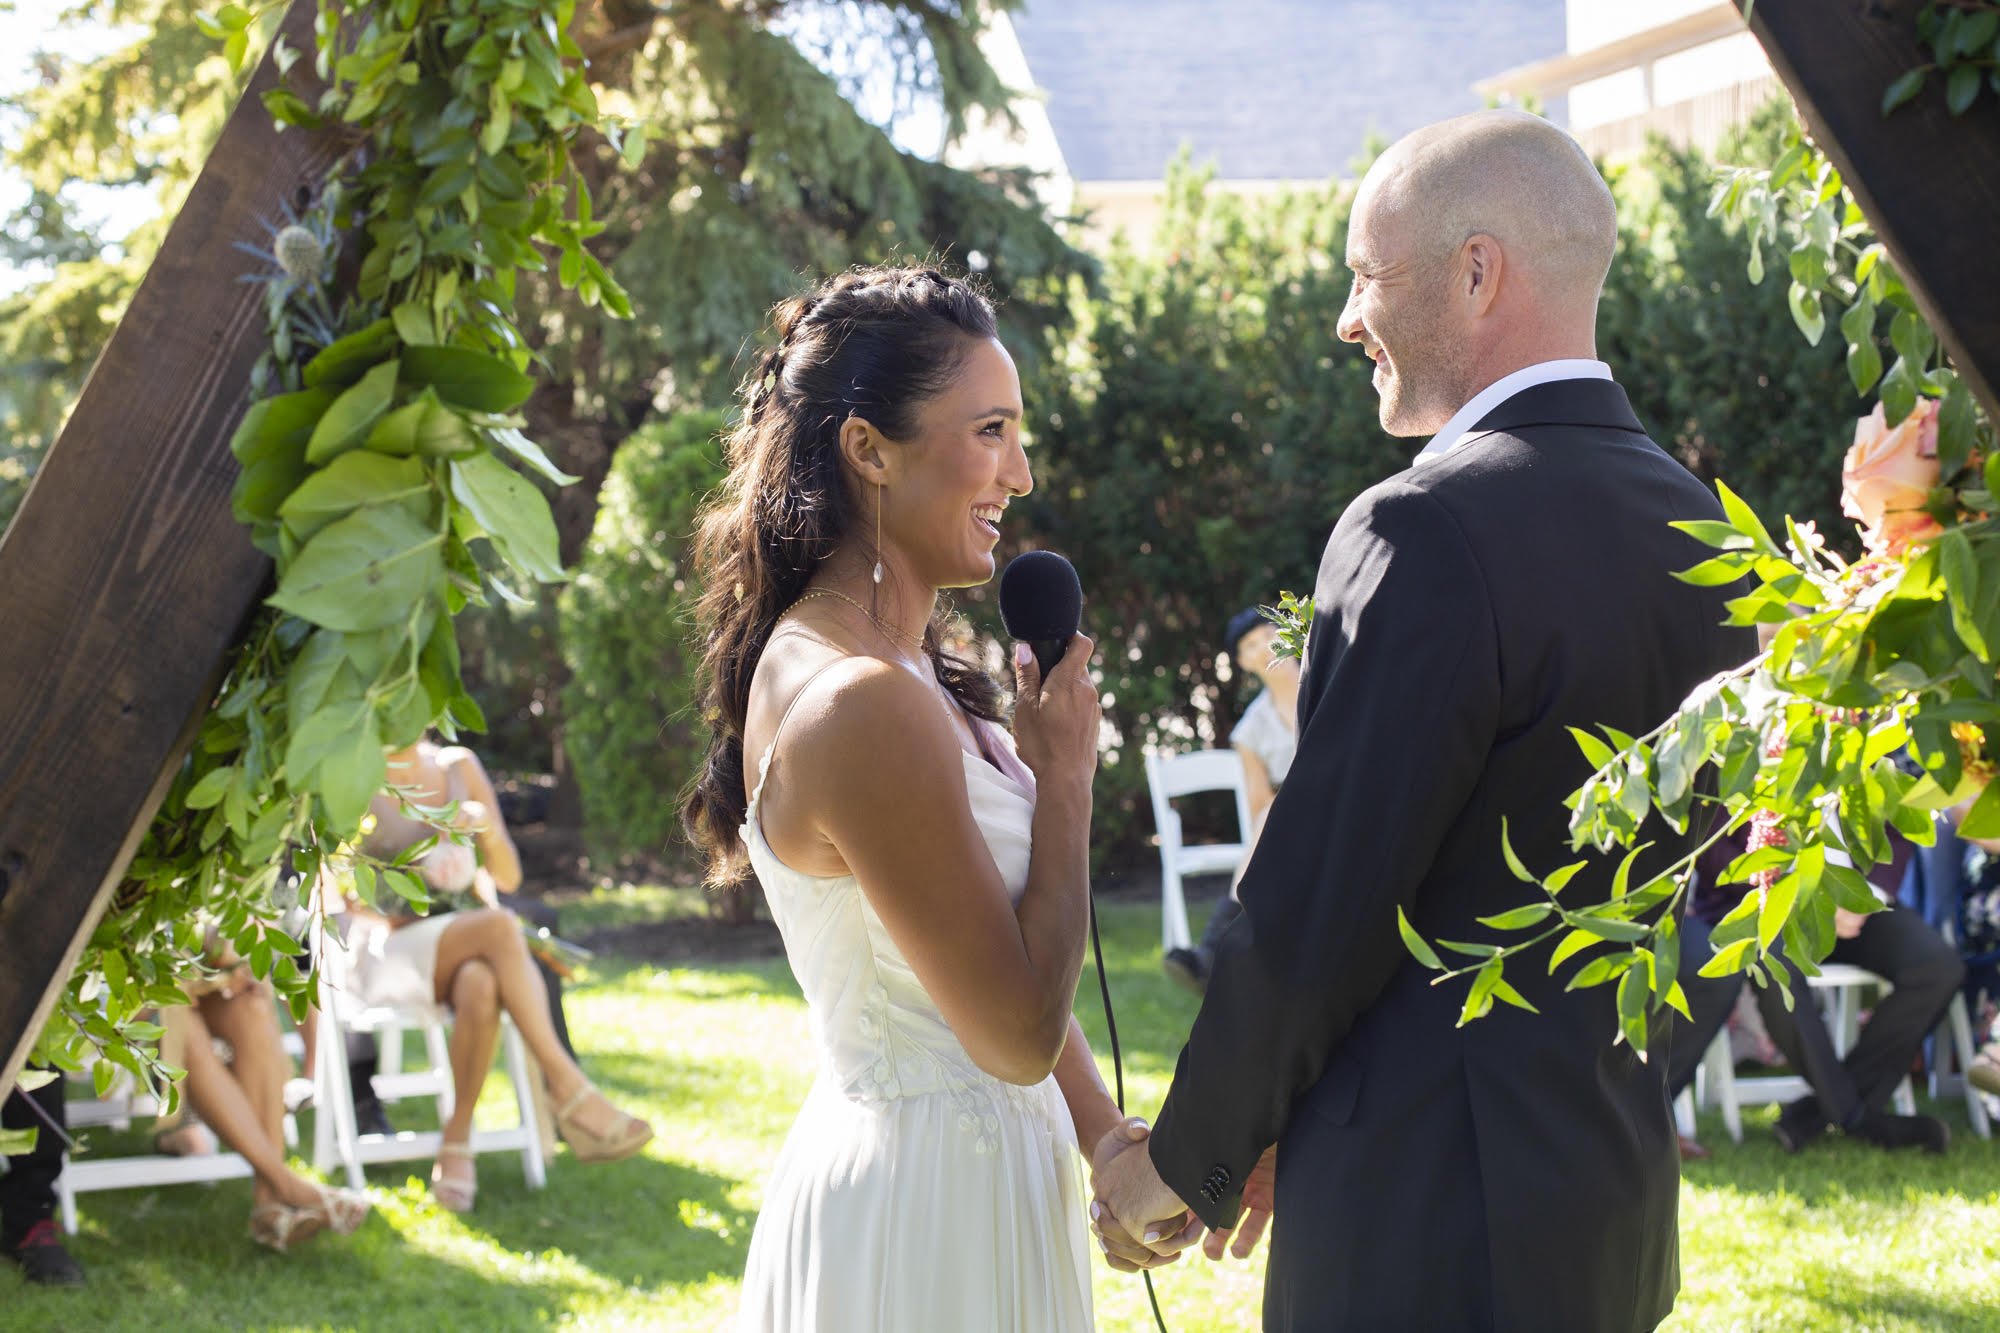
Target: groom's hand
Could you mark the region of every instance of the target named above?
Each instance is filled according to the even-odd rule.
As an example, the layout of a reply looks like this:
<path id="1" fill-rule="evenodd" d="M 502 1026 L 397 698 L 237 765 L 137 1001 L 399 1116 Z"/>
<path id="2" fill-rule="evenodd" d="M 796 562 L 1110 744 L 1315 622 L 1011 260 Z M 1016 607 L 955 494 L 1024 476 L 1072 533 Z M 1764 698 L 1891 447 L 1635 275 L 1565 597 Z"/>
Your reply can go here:
<path id="1" fill-rule="evenodd" d="M 1245 1182 L 1242 1197 L 1242 1212 L 1234 1229 L 1211 1231 L 1203 1244 L 1204 1254 L 1211 1260 L 1220 1260 L 1226 1250 L 1237 1259 L 1248 1258 L 1269 1227 L 1275 1209 L 1275 1177 L 1276 1145 L 1263 1154 Z"/>
<path id="2" fill-rule="evenodd" d="M 1146 1245 L 1128 1231 L 1102 1202 L 1094 1201 L 1091 1206 L 1092 1229 L 1111 1267 L 1123 1273 L 1164 1266 L 1176 1261 L 1180 1251 L 1193 1244 L 1200 1234 L 1200 1222 L 1189 1214 L 1189 1224 L 1176 1236 L 1170 1254 Z M 1149 1127 L 1143 1118 L 1131 1117 L 1118 1123 L 1100 1139 L 1092 1154 L 1093 1179 L 1116 1158 L 1129 1152 L 1149 1136 Z"/>
<path id="3" fill-rule="evenodd" d="M 1093 1153 L 1093 1226 L 1112 1265 L 1125 1271 L 1169 1263 L 1201 1236 L 1202 1226 L 1180 1198 L 1160 1179 L 1143 1142 L 1149 1132 L 1143 1120 L 1129 1119 L 1104 1136 Z"/>

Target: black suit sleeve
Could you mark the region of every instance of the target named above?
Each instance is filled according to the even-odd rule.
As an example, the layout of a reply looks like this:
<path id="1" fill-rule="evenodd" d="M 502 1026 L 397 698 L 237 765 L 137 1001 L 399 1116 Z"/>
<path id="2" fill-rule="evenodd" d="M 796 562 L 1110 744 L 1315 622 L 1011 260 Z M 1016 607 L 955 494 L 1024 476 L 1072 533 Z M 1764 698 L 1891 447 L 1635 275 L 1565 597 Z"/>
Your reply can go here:
<path id="1" fill-rule="evenodd" d="M 1391 480 L 1358 497 L 1338 524 L 1321 563 L 1301 697 L 1298 751 L 1239 886 L 1245 913 L 1222 938 L 1205 997 L 1151 1137 L 1151 1156 L 1165 1180 L 1211 1227 L 1234 1224 L 1243 1181 L 1261 1153 L 1277 1140 L 1299 1099 L 1318 1081 L 1342 1040 L 1407 959 L 1394 921 L 1398 905 L 1409 910 L 1441 844 L 1480 779 L 1498 726 L 1500 683 L 1495 623 L 1481 571 L 1455 520 L 1428 492 Z"/>

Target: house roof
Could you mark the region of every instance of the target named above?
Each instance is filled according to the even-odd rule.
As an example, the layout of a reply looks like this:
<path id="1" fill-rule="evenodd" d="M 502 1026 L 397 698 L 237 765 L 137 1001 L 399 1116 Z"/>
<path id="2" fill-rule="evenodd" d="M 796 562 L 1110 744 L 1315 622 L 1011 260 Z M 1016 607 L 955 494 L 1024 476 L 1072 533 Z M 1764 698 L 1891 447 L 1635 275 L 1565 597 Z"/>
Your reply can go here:
<path id="1" fill-rule="evenodd" d="M 1028 0 L 1013 16 L 1014 27 L 1072 177 L 1080 181 L 1155 180 L 1184 143 L 1226 179 L 1314 179 L 1346 174 L 1371 128 L 1392 139 L 1422 124 L 1481 106 L 1473 82 L 1565 48 L 1564 0 Z M 1561 122 L 1560 104 L 1543 108 Z"/>

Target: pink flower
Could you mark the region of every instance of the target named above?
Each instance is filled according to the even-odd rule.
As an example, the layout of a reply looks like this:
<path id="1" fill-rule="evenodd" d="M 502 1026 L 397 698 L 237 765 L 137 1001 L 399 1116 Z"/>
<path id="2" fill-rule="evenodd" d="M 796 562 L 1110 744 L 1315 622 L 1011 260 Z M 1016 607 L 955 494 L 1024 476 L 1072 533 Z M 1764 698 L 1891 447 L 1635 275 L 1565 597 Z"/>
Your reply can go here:
<path id="1" fill-rule="evenodd" d="M 1893 429 L 1888 427 L 1883 407 L 1878 403 L 1871 415 L 1858 420 L 1853 444 L 1843 462 L 1842 512 L 1862 523 L 1864 541 L 1872 555 L 1900 556 L 1911 543 L 1935 538 L 1943 530 L 1923 506 L 1939 479 L 1937 409 L 1935 401 L 1922 397 L 1909 415 Z"/>

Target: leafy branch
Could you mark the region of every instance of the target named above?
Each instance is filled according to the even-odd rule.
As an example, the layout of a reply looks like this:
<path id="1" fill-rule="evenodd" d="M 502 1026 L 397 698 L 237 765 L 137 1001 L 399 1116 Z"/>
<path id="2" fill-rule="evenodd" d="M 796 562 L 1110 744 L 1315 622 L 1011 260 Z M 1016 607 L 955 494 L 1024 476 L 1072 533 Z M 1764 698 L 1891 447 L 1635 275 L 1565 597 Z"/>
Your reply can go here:
<path id="1" fill-rule="evenodd" d="M 421 906 L 428 892 L 410 867 L 423 845 L 385 863 L 356 855 L 351 846 L 387 776 L 385 755 L 436 726 L 449 735 L 484 722 L 463 684 L 452 616 L 491 597 L 519 599 L 511 581 L 564 578 L 549 503 L 538 484 L 571 482 L 521 430 L 537 367 L 513 312 L 519 275 L 555 268 L 558 281 L 613 315 L 630 314 L 626 296 L 585 244 L 602 229 L 570 152 L 601 121 L 572 38 L 573 0 L 318 0 L 313 61 L 325 90 L 311 103 L 290 83 L 263 98 L 277 123 L 350 141 L 313 205 L 273 225 L 263 273 L 268 343 L 252 377 L 252 401 L 230 445 L 241 467 L 233 509 L 277 567 L 276 586 L 228 665 L 220 692 L 38 1046 L 38 1056 L 73 1071 L 95 1056 L 100 1090 L 121 1067 L 154 1084 L 179 1076 L 153 1054 L 160 1028 L 140 1017 L 145 1008 L 184 1003 L 183 982 L 241 959 L 302 1015 L 311 995 L 299 958 L 313 917 L 300 891 L 334 872 L 367 902 L 381 886 Z M 274 31 L 283 7 L 227 6 L 201 21 L 236 68 Z M 305 57 L 279 44 L 272 57 L 288 73 Z"/>

